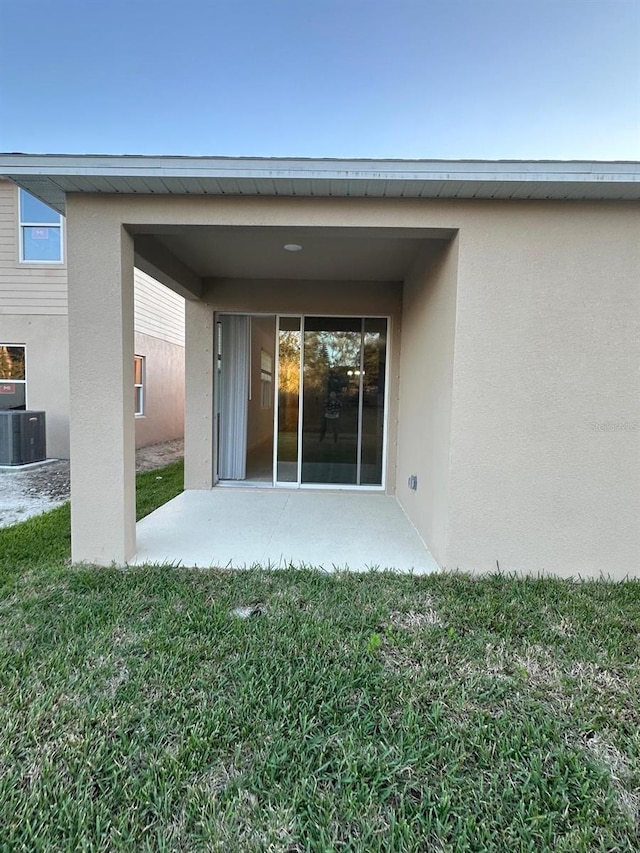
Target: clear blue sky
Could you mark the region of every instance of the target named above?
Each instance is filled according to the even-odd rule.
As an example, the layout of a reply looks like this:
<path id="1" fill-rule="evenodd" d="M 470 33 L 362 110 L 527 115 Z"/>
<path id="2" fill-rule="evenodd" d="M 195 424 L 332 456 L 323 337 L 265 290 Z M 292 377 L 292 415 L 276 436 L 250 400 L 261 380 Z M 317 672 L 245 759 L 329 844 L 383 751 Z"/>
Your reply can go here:
<path id="1" fill-rule="evenodd" d="M 39 153 L 109 153 L 421 158 L 640 159 L 640 0 L 56 0 L 0 0 L 0 150 Z"/>

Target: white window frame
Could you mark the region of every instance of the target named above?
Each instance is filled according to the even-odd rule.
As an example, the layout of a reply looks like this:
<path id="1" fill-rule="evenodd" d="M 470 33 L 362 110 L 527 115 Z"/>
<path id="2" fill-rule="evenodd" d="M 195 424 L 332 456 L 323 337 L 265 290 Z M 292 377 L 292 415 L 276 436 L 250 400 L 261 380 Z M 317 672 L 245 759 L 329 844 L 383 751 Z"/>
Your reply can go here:
<path id="1" fill-rule="evenodd" d="M 136 355 L 134 357 L 134 386 L 135 398 L 136 404 L 139 400 L 140 405 L 135 407 L 134 413 L 136 418 L 145 417 L 145 395 L 146 365 L 146 356 Z M 141 377 L 142 381 L 139 383 L 135 383 L 135 364 L 138 360 L 141 365 Z"/>
<path id="2" fill-rule="evenodd" d="M 24 367 L 25 378 L 21 380 L 19 379 L 10 379 L 8 380 L 0 379 L 0 384 L 20 384 L 24 386 L 25 392 L 25 410 L 29 409 L 27 395 L 28 395 L 27 380 L 28 371 L 27 360 L 27 348 L 26 344 L 5 342 L 0 340 L 0 347 L 10 347 L 23 349 L 24 353 L 24 361 L 25 369 Z"/>
<path id="3" fill-rule="evenodd" d="M 64 256 L 64 218 L 61 214 L 57 214 L 59 219 L 58 223 L 46 223 L 26 221 L 22 221 L 22 208 L 21 199 L 22 193 L 27 191 L 19 187 L 18 198 L 18 216 L 19 260 L 21 264 L 52 265 L 61 265 L 65 263 Z M 60 232 L 60 256 L 59 260 L 50 260 L 28 259 L 24 258 L 24 227 L 58 228 Z"/>
<path id="4" fill-rule="evenodd" d="M 261 348 L 261 387 L 260 391 L 261 395 L 261 409 L 266 410 L 271 409 L 273 404 L 273 357 L 265 350 Z"/>

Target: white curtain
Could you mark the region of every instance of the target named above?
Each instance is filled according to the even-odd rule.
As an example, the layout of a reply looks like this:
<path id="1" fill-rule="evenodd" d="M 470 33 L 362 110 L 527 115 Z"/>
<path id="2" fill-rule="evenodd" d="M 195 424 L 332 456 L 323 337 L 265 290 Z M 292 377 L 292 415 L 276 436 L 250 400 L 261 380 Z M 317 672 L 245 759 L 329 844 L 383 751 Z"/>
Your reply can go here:
<path id="1" fill-rule="evenodd" d="M 221 315 L 222 348 L 220 413 L 219 479 L 241 480 L 246 478 L 247 423 L 248 417 L 250 346 L 250 317 L 246 315 Z"/>

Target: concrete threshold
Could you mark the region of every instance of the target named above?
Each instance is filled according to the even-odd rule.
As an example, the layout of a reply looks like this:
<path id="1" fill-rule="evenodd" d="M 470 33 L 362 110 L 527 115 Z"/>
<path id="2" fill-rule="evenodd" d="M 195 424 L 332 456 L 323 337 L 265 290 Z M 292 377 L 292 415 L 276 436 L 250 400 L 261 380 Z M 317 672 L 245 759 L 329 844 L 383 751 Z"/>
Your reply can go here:
<path id="1" fill-rule="evenodd" d="M 19 465 L 0 465 L 0 471 L 27 471 L 54 463 L 60 461 L 55 458 L 49 458 L 47 459 Z"/>

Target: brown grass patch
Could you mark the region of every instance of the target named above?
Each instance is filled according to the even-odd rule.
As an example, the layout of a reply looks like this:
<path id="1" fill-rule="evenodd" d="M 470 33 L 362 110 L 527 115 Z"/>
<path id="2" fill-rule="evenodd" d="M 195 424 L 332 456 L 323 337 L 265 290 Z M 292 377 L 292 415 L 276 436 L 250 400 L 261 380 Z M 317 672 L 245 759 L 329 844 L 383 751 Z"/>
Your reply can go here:
<path id="1" fill-rule="evenodd" d="M 410 603 L 414 606 L 410 609 L 392 611 L 390 615 L 390 624 L 392 628 L 404 630 L 410 633 L 418 632 L 426 628 L 435 627 L 444 627 L 445 623 L 440 616 L 432 596 L 427 593 L 417 601 L 411 598 Z M 420 604 L 419 609 L 415 607 L 416 603 Z"/>
<path id="2" fill-rule="evenodd" d="M 606 769 L 610 776 L 615 790 L 620 808 L 633 819 L 636 825 L 640 824 L 640 793 L 636 790 L 630 790 L 628 786 L 632 781 L 633 777 L 627 759 L 613 743 L 599 735 L 595 734 L 583 741 L 582 746 L 585 751 L 597 764 Z"/>
<path id="3" fill-rule="evenodd" d="M 204 792 L 209 796 L 213 797 L 217 795 L 233 782 L 241 776 L 241 772 L 232 762 L 228 764 L 219 764 L 202 773 L 195 775 L 190 787 L 198 789 Z"/>

